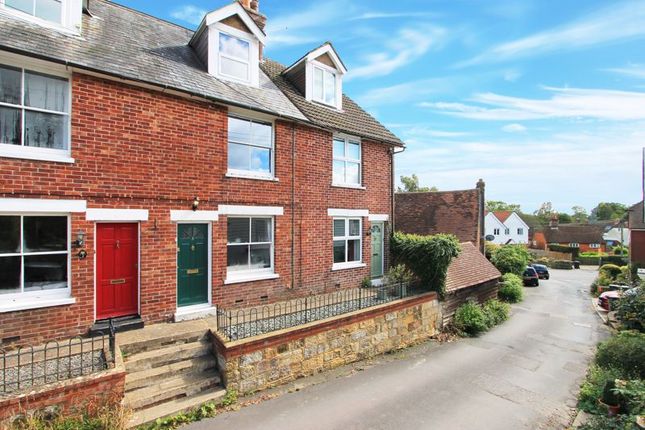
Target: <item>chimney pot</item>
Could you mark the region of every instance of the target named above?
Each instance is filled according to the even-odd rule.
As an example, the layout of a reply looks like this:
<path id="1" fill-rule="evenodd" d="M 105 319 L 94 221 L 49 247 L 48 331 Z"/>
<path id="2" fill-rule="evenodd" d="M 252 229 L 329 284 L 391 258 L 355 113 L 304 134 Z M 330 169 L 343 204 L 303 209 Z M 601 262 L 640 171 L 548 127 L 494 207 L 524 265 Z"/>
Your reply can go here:
<path id="1" fill-rule="evenodd" d="M 250 9 L 251 7 L 251 0 L 239 0 L 239 1 L 243 7 L 247 8 L 245 9 Z"/>

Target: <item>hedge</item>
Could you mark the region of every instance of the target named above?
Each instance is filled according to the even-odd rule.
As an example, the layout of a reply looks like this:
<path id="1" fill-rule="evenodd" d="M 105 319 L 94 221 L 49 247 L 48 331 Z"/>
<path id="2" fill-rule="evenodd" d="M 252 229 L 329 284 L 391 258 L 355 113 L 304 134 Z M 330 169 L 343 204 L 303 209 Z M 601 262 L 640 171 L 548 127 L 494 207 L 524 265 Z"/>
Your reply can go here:
<path id="1" fill-rule="evenodd" d="M 629 264 L 628 258 L 626 258 L 622 256 L 606 256 L 601 258 L 601 264 L 614 264 L 619 266 L 623 266 Z"/>
<path id="2" fill-rule="evenodd" d="M 426 236 L 396 232 L 393 236 L 391 246 L 394 264 L 403 264 L 411 270 L 429 290 L 436 291 L 442 300 L 445 293 L 445 284 L 448 267 L 454 258 L 458 256 L 461 251 L 460 243 L 455 235 L 441 234 Z"/>
<path id="3" fill-rule="evenodd" d="M 554 268 L 555 269 L 563 269 L 568 270 L 573 269 L 573 265 L 571 261 L 565 260 L 555 260 L 557 261 L 553 261 L 550 267 Z"/>
<path id="4" fill-rule="evenodd" d="M 581 265 L 590 265 L 599 266 L 600 264 L 600 257 L 583 256 L 579 256 L 576 261 L 579 261 Z"/>
<path id="5" fill-rule="evenodd" d="M 575 248 L 573 247 L 556 244 L 548 244 L 548 249 L 555 252 L 567 253 L 571 254 L 573 258 L 577 258 L 579 254 L 579 248 Z"/>

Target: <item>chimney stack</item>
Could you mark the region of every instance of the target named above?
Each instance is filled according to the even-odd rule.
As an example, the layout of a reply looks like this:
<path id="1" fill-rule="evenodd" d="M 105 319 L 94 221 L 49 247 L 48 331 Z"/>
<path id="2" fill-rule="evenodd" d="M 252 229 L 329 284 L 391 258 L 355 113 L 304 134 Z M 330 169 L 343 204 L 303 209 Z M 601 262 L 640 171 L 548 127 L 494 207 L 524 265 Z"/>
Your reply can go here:
<path id="1" fill-rule="evenodd" d="M 558 224 L 559 220 L 558 215 L 557 213 L 553 213 L 550 220 L 549 225 L 550 228 L 554 230 L 557 230 L 558 228 Z"/>
<path id="2" fill-rule="evenodd" d="M 245 9 L 263 32 L 266 25 L 266 16 L 262 15 L 259 11 L 259 0 L 238 0 L 239 2 Z"/>

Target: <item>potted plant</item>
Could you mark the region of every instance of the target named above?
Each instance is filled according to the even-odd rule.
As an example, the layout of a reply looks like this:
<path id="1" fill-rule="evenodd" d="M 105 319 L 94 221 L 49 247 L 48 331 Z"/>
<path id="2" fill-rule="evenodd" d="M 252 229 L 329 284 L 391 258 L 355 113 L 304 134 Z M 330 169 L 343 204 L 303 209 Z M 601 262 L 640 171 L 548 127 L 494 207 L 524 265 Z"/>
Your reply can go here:
<path id="1" fill-rule="evenodd" d="M 619 413 L 620 407 L 620 400 L 618 395 L 615 391 L 616 387 L 616 383 L 615 380 L 606 380 L 601 397 L 598 399 L 599 403 L 607 408 L 609 417 L 615 416 Z"/>

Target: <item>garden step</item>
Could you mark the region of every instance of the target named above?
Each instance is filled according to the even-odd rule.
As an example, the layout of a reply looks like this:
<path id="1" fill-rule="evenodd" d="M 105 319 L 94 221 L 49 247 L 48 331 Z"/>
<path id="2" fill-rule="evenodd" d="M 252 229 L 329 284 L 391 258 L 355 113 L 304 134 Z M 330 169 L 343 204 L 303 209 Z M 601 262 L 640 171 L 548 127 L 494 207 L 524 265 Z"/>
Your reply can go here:
<path id="1" fill-rule="evenodd" d="M 215 358 L 207 354 L 206 356 L 194 357 L 177 362 L 126 374 L 126 384 L 125 388 L 126 392 L 138 389 L 155 384 L 159 381 L 181 374 L 187 374 L 201 372 L 216 368 L 216 363 Z"/>
<path id="2" fill-rule="evenodd" d="M 199 406 L 203 404 L 220 398 L 224 396 L 226 392 L 223 388 L 217 387 L 199 393 L 194 395 L 174 400 L 134 412 L 132 417 L 128 425 L 130 429 L 153 421 L 157 419 L 172 416 Z"/>
<path id="3" fill-rule="evenodd" d="M 124 405 L 128 408 L 134 410 L 142 409 L 151 406 L 155 406 L 166 401 L 190 396 L 219 385 L 220 379 L 218 372 L 216 370 L 212 370 L 196 374 L 180 375 L 165 380 L 153 385 L 127 392 L 124 398 Z"/>
<path id="4" fill-rule="evenodd" d="M 185 322 L 172 324 L 168 323 L 152 325 L 144 329 L 120 334 L 117 338 L 121 351 L 126 355 L 131 355 L 153 350 L 177 344 L 182 344 L 208 340 L 210 336 L 209 328 L 205 321 L 200 320 L 195 322 Z"/>
<path id="5" fill-rule="evenodd" d="M 125 357 L 124 362 L 127 373 L 132 373 L 171 364 L 193 358 L 211 355 L 211 343 L 204 341 L 202 342 L 195 342 L 184 344 L 176 344 L 155 350 L 147 351 Z"/>

